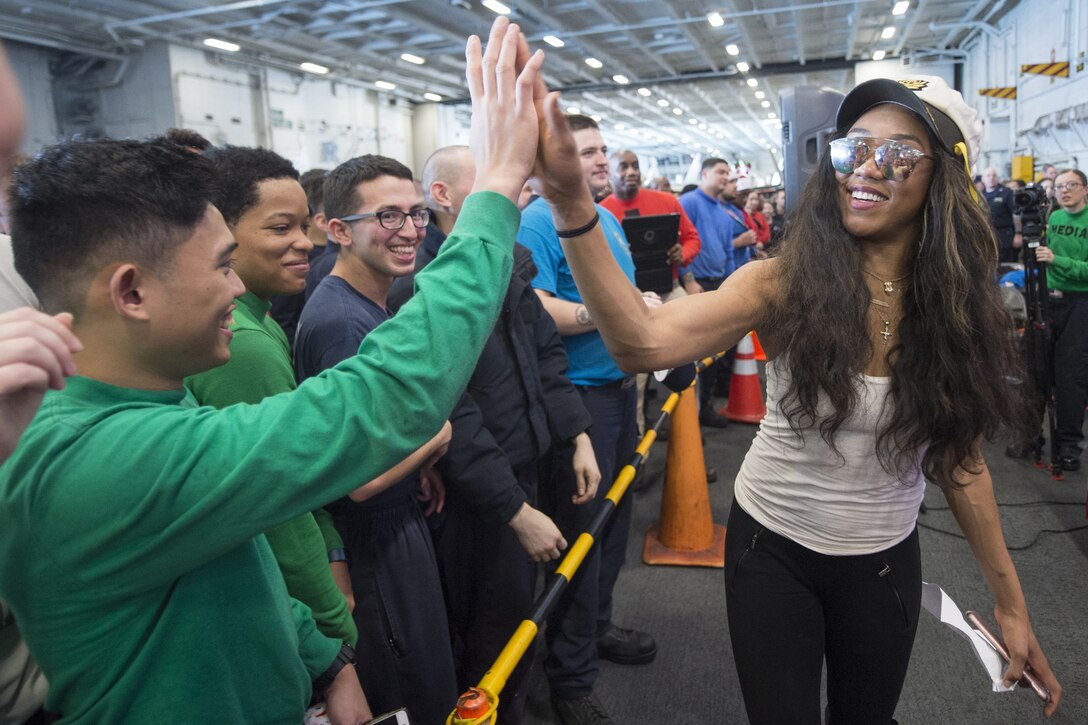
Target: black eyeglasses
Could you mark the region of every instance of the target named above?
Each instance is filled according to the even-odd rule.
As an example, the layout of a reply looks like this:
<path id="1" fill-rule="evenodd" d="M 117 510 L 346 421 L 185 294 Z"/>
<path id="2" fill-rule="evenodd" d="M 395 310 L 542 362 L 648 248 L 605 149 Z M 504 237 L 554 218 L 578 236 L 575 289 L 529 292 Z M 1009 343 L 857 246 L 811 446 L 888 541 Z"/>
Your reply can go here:
<path id="1" fill-rule="evenodd" d="M 340 217 L 340 221 L 347 223 L 375 217 L 382 227 L 389 230 L 400 230 L 404 226 L 406 218 L 410 217 L 415 228 L 424 228 L 429 224 L 431 212 L 428 208 L 413 210 L 407 213 L 394 209 L 383 210 L 379 212 L 356 214 Z"/>
<path id="2" fill-rule="evenodd" d="M 844 174 L 852 174 L 872 157 L 886 180 L 906 181 L 920 160 L 934 158 L 913 147 L 894 140 L 862 137 L 836 139 L 830 142 L 830 157 L 833 168 L 838 172 Z"/>
<path id="3" fill-rule="evenodd" d="M 1080 182 L 1065 182 L 1067 183 L 1057 184 L 1053 187 L 1059 191 L 1074 190 L 1085 185 Z"/>

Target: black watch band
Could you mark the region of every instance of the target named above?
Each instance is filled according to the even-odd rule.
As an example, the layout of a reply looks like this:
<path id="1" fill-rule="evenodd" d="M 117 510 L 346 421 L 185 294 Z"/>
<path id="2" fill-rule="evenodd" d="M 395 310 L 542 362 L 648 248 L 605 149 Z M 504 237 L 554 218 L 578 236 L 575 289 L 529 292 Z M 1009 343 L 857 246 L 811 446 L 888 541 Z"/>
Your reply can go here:
<path id="1" fill-rule="evenodd" d="M 335 678 L 344 667 L 355 663 L 356 655 L 354 648 L 348 644 L 344 643 L 336 657 L 324 673 L 317 678 L 313 683 L 313 691 L 315 695 L 321 695 L 332 683 Z"/>

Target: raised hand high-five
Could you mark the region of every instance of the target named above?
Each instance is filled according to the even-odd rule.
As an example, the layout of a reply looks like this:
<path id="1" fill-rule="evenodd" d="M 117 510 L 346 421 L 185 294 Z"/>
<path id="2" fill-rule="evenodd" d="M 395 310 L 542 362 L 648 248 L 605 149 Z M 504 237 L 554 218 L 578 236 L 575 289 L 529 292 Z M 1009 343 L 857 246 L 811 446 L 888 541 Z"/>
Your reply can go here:
<path id="1" fill-rule="evenodd" d="M 519 27 L 501 16 L 493 24 L 486 48 L 482 49 L 479 37 L 474 35 L 469 38 L 466 48 L 467 69 L 466 74 L 472 102 L 472 118 L 470 132 L 470 144 L 476 163 L 476 174 L 473 191 L 487 190 L 502 194 L 516 203 L 520 192 L 533 167 L 538 139 L 538 119 L 534 93 L 544 87 L 538 76 L 545 56 L 542 51 L 530 54 L 527 42 Z"/>

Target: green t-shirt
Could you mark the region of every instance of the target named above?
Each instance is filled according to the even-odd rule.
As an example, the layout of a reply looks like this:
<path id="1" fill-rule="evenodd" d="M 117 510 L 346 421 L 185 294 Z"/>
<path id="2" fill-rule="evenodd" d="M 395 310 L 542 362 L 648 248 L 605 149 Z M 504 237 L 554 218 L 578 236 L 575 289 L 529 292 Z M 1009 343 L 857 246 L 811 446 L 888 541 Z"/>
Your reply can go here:
<path id="1" fill-rule="evenodd" d="M 221 408 L 238 403 L 257 403 L 269 396 L 294 390 L 296 386 L 286 334 L 268 314 L 271 305 L 249 292 L 236 299 L 230 361 L 224 365 L 188 378 L 185 383 L 200 404 Z M 332 532 L 335 541 L 328 541 L 313 513 L 306 513 L 265 532 L 287 586 L 288 593 L 309 607 L 320 631 L 325 635 L 356 645 L 358 633 L 345 599 L 332 577 L 328 562 L 328 549 L 343 547 L 329 516 L 322 511 L 319 516 Z M 288 482 L 296 482 L 307 470 L 303 468 L 281 472 Z M 261 486 L 266 481 L 253 481 L 254 486 Z"/>
<path id="2" fill-rule="evenodd" d="M 519 214 L 512 203 L 493 193 L 469 196 L 454 231 L 434 262 L 415 278 L 417 294 L 396 316 L 362 341 L 358 355 L 307 381 L 294 392 L 267 397 L 258 404 L 199 409 L 188 390 L 152 391 L 122 388 L 81 377 L 70 379 L 64 391 L 51 391 L 12 456 L 0 468 L 0 598 L 8 604 L 51 687 L 45 705 L 71 723 L 301 722 L 313 681 L 334 659 L 340 643 L 318 633 L 306 606 L 289 596 L 263 532 L 341 496 L 392 467 L 432 437 L 450 414 L 491 331 L 508 284 Z M 309 474 L 303 482 L 285 474 L 305 468 Z"/>
<path id="3" fill-rule="evenodd" d="M 1073 215 L 1062 208 L 1052 212 L 1049 218 L 1047 230 L 1047 244 L 1054 253 L 1054 259 L 1048 271 L 1047 282 L 1049 288 L 1070 292 L 1088 292 L 1088 206 Z"/>

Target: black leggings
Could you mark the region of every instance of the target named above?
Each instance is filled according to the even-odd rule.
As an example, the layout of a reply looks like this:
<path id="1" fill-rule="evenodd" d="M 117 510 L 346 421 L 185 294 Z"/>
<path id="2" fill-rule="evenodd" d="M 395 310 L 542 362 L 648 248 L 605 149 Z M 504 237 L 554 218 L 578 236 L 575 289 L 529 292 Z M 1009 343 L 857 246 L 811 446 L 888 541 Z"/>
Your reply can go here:
<path id="1" fill-rule="evenodd" d="M 831 556 L 817 553 L 766 529 L 734 502 L 727 530 L 725 573 L 728 622 L 734 656 L 747 713 L 752 725 L 821 725 L 820 690 L 822 667 L 826 657 L 830 725 L 878 725 L 891 722 L 905 676 L 916 630 L 921 594 L 920 556 L 917 529 L 901 543 L 875 555 Z"/>

